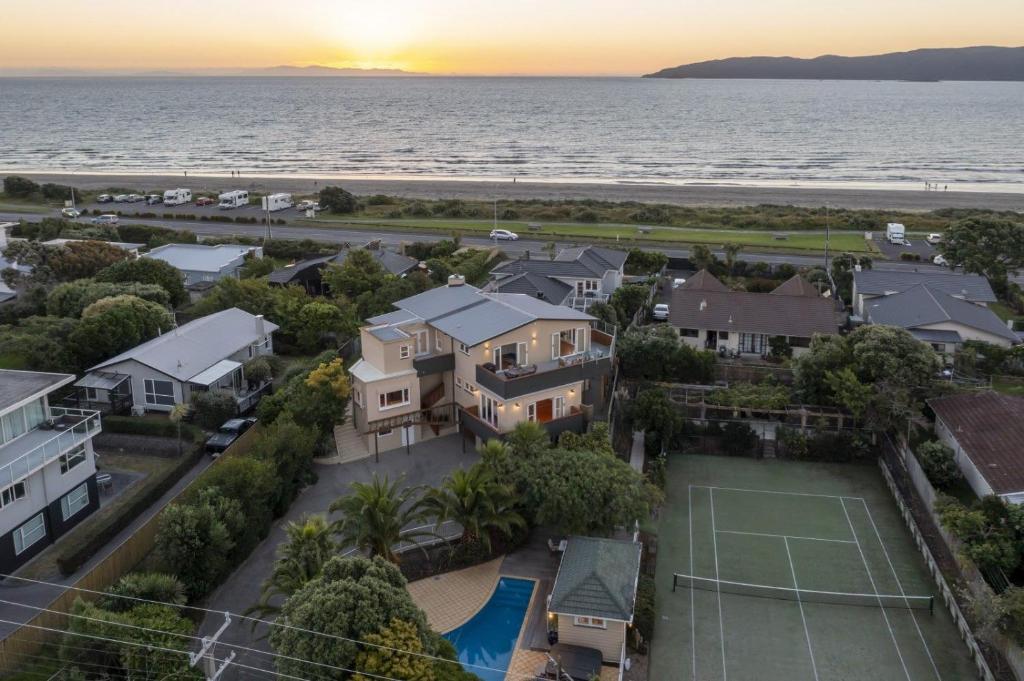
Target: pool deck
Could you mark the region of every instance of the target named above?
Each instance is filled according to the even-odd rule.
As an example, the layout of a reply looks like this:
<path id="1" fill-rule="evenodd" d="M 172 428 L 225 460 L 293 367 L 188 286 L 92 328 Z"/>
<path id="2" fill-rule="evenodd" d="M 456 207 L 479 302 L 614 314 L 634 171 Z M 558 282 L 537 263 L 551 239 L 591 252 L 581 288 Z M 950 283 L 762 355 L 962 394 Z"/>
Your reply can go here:
<path id="1" fill-rule="evenodd" d="M 425 612 L 429 625 L 433 630 L 443 634 L 452 631 L 466 622 L 485 605 L 496 587 L 500 574 L 502 559 L 498 558 L 486 563 L 412 582 L 408 586 L 409 593 L 417 606 Z"/>

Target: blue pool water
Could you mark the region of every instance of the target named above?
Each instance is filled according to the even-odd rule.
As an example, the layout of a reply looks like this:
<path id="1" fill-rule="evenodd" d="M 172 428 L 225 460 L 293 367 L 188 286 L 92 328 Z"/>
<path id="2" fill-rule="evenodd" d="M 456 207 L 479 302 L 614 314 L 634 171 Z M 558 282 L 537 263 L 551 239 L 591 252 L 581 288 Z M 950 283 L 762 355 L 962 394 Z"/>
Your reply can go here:
<path id="1" fill-rule="evenodd" d="M 507 578 L 502 577 L 489 601 L 473 617 L 461 626 L 445 635 L 458 651 L 459 661 L 465 665 L 478 665 L 497 670 L 505 670 L 510 663 L 523 621 L 524 621 L 534 586 L 533 580 Z M 484 681 L 504 681 L 505 671 L 491 671 L 466 666 L 466 670 L 477 675 Z"/>

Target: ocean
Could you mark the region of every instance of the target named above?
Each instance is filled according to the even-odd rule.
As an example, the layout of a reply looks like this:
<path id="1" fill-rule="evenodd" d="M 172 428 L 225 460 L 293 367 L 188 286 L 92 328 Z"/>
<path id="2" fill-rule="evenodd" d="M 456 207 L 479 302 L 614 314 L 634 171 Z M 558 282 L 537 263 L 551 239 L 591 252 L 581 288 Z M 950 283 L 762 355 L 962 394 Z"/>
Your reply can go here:
<path id="1" fill-rule="evenodd" d="M 1024 83 L 713 80 L 663 80 L 626 78 L 167 78 L 0 79 L 0 171 L 229 174 L 340 177 L 519 178 L 533 180 L 799 185 L 924 186 L 925 181 L 955 189 L 1024 190 Z"/>

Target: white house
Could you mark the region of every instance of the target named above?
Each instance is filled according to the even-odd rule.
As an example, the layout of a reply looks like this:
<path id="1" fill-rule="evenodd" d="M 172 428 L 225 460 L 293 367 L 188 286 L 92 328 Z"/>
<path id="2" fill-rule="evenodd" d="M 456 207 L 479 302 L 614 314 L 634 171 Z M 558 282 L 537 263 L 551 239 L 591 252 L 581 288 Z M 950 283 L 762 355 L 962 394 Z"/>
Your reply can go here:
<path id="1" fill-rule="evenodd" d="M 979 497 L 995 494 L 1012 503 L 1024 503 L 1024 398 L 987 391 L 978 393 L 967 393 L 932 399 L 927 402 L 936 415 L 935 430 L 940 440 L 953 450 L 958 465 L 969 485 Z"/>
<path id="2" fill-rule="evenodd" d="M 74 381 L 74 375 L 22 371 L 0 370 L 0 571 L 10 573 L 100 507 L 95 477 L 96 469 L 92 438 L 102 430 L 99 412 L 49 406 L 48 394 Z"/>
<path id="3" fill-rule="evenodd" d="M 267 384 L 251 385 L 245 378 L 243 364 L 256 357 L 273 353 L 272 335 L 279 327 L 263 318 L 236 308 L 231 308 L 189 322 L 93 367 L 75 385 L 84 393 L 83 398 L 90 403 L 111 404 L 118 399 L 128 399 L 134 410 L 170 411 L 176 403 L 189 403 L 196 392 L 215 390 L 229 391 L 235 395 L 241 413 L 257 402 Z"/>
<path id="4" fill-rule="evenodd" d="M 238 277 L 239 270 L 244 263 L 247 256 L 263 258 L 263 248 L 256 246 L 229 244 L 222 244 L 211 246 L 199 244 L 168 244 L 154 249 L 147 253 L 143 257 L 158 259 L 168 263 L 181 272 L 186 286 L 205 281 L 215 281 L 227 277 Z"/>

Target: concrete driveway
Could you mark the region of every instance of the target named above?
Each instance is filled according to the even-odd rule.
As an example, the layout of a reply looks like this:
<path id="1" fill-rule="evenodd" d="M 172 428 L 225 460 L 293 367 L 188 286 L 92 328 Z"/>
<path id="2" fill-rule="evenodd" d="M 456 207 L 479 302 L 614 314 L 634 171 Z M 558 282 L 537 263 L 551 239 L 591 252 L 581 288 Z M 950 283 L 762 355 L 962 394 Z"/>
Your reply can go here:
<path id="1" fill-rule="evenodd" d="M 341 465 L 315 465 L 314 469 L 319 478 L 317 483 L 303 491 L 284 517 L 275 522 L 268 536 L 226 582 L 213 593 L 204 606 L 210 609 L 240 614 L 258 601 L 261 584 L 270 574 L 278 546 L 285 538 L 284 525 L 310 513 L 325 513 L 334 500 L 348 493 L 350 484 L 355 481 L 364 482 L 371 480 L 374 473 L 394 479 L 404 475 L 406 485 L 438 485 L 453 469 L 469 467 L 480 458 L 475 451 L 462 452 L 461 435 L 455 434 L 412 445 L 409 455 L 402 449 L 380 454 L 380 463 L 375 463 L 373 457 Z M 222 635 L 221 641 L 269 651 L 265 626 L 253 632 L 251 622 L 234 620 Z M 271 656 L 238 650 L 235 662 L 263 669 L 274 669 Z M 223 622 L 223 617 L 208 614 L 201 627 L 201 635 L 211 635 Z M 219 646 L 215 654 L 220 660 L 231 651 L 229 647 Z M 232 676 L 239 671 L 229 669 L 225 676 Z"/>

